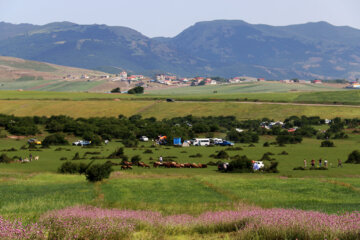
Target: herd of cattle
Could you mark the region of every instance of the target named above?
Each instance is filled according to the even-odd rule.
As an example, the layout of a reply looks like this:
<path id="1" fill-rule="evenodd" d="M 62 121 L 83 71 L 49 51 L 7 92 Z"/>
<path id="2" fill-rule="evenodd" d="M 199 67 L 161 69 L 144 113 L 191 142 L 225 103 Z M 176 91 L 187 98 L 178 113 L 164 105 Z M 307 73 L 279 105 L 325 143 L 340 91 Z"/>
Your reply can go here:
<path id="1" fill-rule="evenodd" d="M 165 168 L 207 168 L 207 165 L 198 163 L 199 164 L 193 163 L 186 163 L 168 162 L 162 162 L 164 163 L 158 162 L 154 162 L 153 165 L 154 168 L 162 167 Z M 146 168 L 150 168 L 150 165 L 147 164 L 143 162 L 138 162 L 137 164 L 133 164 L 132 162 L 125 161 L 121 164 L 121 170 L 130 170 L 132 169 L 134 165 L 139 167 Z"/>

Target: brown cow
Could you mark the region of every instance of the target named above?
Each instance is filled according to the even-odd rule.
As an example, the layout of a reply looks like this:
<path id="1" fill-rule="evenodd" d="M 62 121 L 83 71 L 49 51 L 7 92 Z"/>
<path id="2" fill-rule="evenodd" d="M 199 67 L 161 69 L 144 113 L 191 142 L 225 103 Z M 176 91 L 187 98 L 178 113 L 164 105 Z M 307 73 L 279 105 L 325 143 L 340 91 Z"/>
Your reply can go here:
<path id="1" fill-rule="evenodd" d="M 143 163 L 143 164 L 145 168 L 149 168 L 150 170 L 150 166 L 147 164 Z"/>

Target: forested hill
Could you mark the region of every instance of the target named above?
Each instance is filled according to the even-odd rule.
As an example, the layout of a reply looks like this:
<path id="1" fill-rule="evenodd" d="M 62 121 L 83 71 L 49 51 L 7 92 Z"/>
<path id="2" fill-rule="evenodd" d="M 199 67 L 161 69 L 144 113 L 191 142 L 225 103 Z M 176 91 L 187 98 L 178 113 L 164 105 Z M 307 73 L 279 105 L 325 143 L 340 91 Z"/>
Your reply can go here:
<path id="1" fill-rule="evenodd" d="M 278 27 L 266 25 L 254 25 L 238 20 L 215 20 L 217 21 L 200 22 L 188 28 L 173 38 L 150 38 L 130 28 L 101 25 L 80 25 L 68 22 L 57 22 L 41 26 L 26 24 L 18 25 L 0 22 L 0 55 L 11 56 L 63 65 L 101 70 L 109 72 L 117 72 L 121 69 L 146 74 L 165 72 L 186 76 L 204 75 L 211 76 L 217 75 L 227 77 L 242 75 L 247 75 L 272 79 L 280 79 L 297 77 L 306 79 L 323 78 L 345 78 L 354 79 L 360 76 L 360 30 L 348 27 L 340 27 L 331 25 L 325 22 L 310 23 Z"/>

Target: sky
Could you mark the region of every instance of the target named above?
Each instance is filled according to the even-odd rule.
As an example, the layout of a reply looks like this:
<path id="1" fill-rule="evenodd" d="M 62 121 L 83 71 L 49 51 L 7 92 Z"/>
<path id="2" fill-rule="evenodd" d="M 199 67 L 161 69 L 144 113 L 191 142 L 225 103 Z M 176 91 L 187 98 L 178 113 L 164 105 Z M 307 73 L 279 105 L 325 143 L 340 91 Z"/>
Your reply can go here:
<path id="1" fill-rule="evenodd" d="M 29 23 L 41 25 L 57 21 L 68 21 L 80 24 L 104 24 L 114 26 L 124 26 L 132 28 L 149 37 L 172 37 L 178 34 L 186 28 L 200 21 L 206 21 L 220 19 L 243 20 L 250 23 L 256 24 L 260 23 L 278 26 L 310 22 L 325 21 L 337 26 L 346 25 L 360 29 L 360 0 L 354 0 L 100 0 L 62 0 L 58 1 L 50 0 L 0 0 L 0 21 L 15 23 Z"/>

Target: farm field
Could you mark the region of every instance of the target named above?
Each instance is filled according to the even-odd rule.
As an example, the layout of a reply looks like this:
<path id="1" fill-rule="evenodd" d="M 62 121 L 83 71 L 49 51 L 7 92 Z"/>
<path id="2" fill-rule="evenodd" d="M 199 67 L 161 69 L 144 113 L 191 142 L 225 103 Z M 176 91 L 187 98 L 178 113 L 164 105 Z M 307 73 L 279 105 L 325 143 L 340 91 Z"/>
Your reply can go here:
<path id="1" fill-rule="evenodd" d="M 306 103 L 335 104 L 347 104 L 356 105 L 360 103 L 360 90 L 351 90 L 333 87 L 331 88 L 323 86 L 314 86 L 308 87 L 312 90 L 296 91 L 290 91 L 287 84 L 275 83 L 257 83 L 229 85 L 209 86 L 169 88 L 147 91 L 142 95 L 116 94 L 94 93 L 80 92 L 90 88 L 95 88 L 102 85 L 101 81 L 95 82 L 61 82 L 49 84 L 45 84 L 32 90 L 45 90 L 43 91 L 6 91 L 4 90 L 0 92 L 0 99 L 6 99 L 19 100 L 23 99 L 30 100 L 108 100 L 116 99 L 131 100 L 164 100 L 168 98 L 172 98 L 178 101 L 235 101 L 258 102 Z M 23 82 L 30 89 L 39 84 L 38 80 L 35 85 L 31 85 L 31 82 Z M 9 89 L 5 83 L 0 89 Z M 20 86 L 18 81 L 8 84 L 17 84 Z M 63 92 L 45 92 L 54 90 Z M 78 91 L 75 93 L 64 91 Z M 253 91 L 254 87 L 258 91 Z"/>
<path id="2" fill-rule="evenodd" d="M 159 119 L 190 115 L 199 116 L 224 116 L 233 115 L 240 119 L 257 119 L 265 117 L 270 117 L 274 119 L 283 119 L 290 116 L 295 115 L 299 116 L 304 115 L 310 116 L 315 115 L 325 118 L 341 117 L 346 118 L 352 118 L 360 116 L 360 107 L 356 106 L 332 106 L 310 105 L 302 105 L 259 103 L 217 102 L 175 102 L 169 103 L 164 101 L 148 100 L 143 99 L 135 101 L 125 100 L 100 101 L 84 100 L 80 101 L 66 100 L 0 100 L 0 113 L 7 114 L 13 114 L 17 116 L 38 116 L 65 115 L 75 117 L 117 116 L 121 114 L 128 116 L 136 114 L 140 114 L 144 117 L 154 117 Z"/>
<path id="3" fill-rule="evenodd" d="M 0 214 L 7 217 L 26 216 L 30 219 L 36 219 L 42 213 L 52 209 L 57 209 L 80 204 L 89 204 L 101 207 L 113 208 L 148 209 L 160 211 L 167 214 L 191 213 L 195 214 L 207 210 L 220 210 L 229 209 L 237 204 L 244 203 L 269 208 L 275 207 L 314 210 L 330 213 L 358 210 L 358 204 L 360 197 L 360 181 L 359 177 L 360 165 L 346 164 L 341 168 L 337 168 L 337 159 L 346 160 L 348 154 L 360 144 L 360 136 L 354 135 L 346 140 L 334 140 L 336 148 L 320 148 L 320 140 L 305 139 L 303 143 L 284 147 L 263 147 L 263 142 L 273 140 L 265 136 L 253 148 L 245 144 L 235 144 L 244 150 L 227 151 L 232 156 L 239 154 L 258 161 L 266 151 L 274 153 L 273 157 L 279 162 L 279 174 L 227 174 L 217 172 L 215 165 L 204 169 L 169 169 L 157 168 L 145 169 L 136 167 L 132 170 L 122 171 L 117 166 L 110 179 L 98 184 L 87 183 L 84 176 L 56 174 L 57 170 L 63 162 L 60 158 L 72 159 L 77 151 L 85 159 L 72 161 L 89 163 L 92 155 L 85 152 L 98 152 L 97 157 L 103 158 L 94 161 L 100 163 L 105 162 L 108 155 L 123 144 L 113 141 L 105 146 L 92 148 L 73 146 L 66 146 L 56 150 L 57 146 L 37 151 L 21 150 L 21 146 L 26 145 L 26 140 L 0 139 L 1 152 L 12 147 L 17 150 L 5 153 L 10 156 L 27 156 L 31 153 L 40 156 L 40 160 L 25 164 L 16 163 L 0 164 L 0 187 L 2 192 Z M 217 160 L 208 156 L 227 147 L 198 147 L 182 148 L 159 146 L 154 149 L 150 143 L 145 143 L 136 148 L 125 148 L 125 154 L 130 157 L 140 155 L 143 161 L 151 164 L 151 159 L 157 159 L 161 156 L 170 156 L 180 163 L 190 162 L 205 163 Z M 329 160 L 329 171 L 296 171 L 292 168 L 303 165 L 303 159 L 311 160 L 321 158 Z M 278 155 L 285 150 L 289 155 Z M 198 158 L 188 157 L 200 153 Z M 148 148 L 152 153 L 144 153 Z M 121 160 L 111 160 L 116 162 Z"/>

